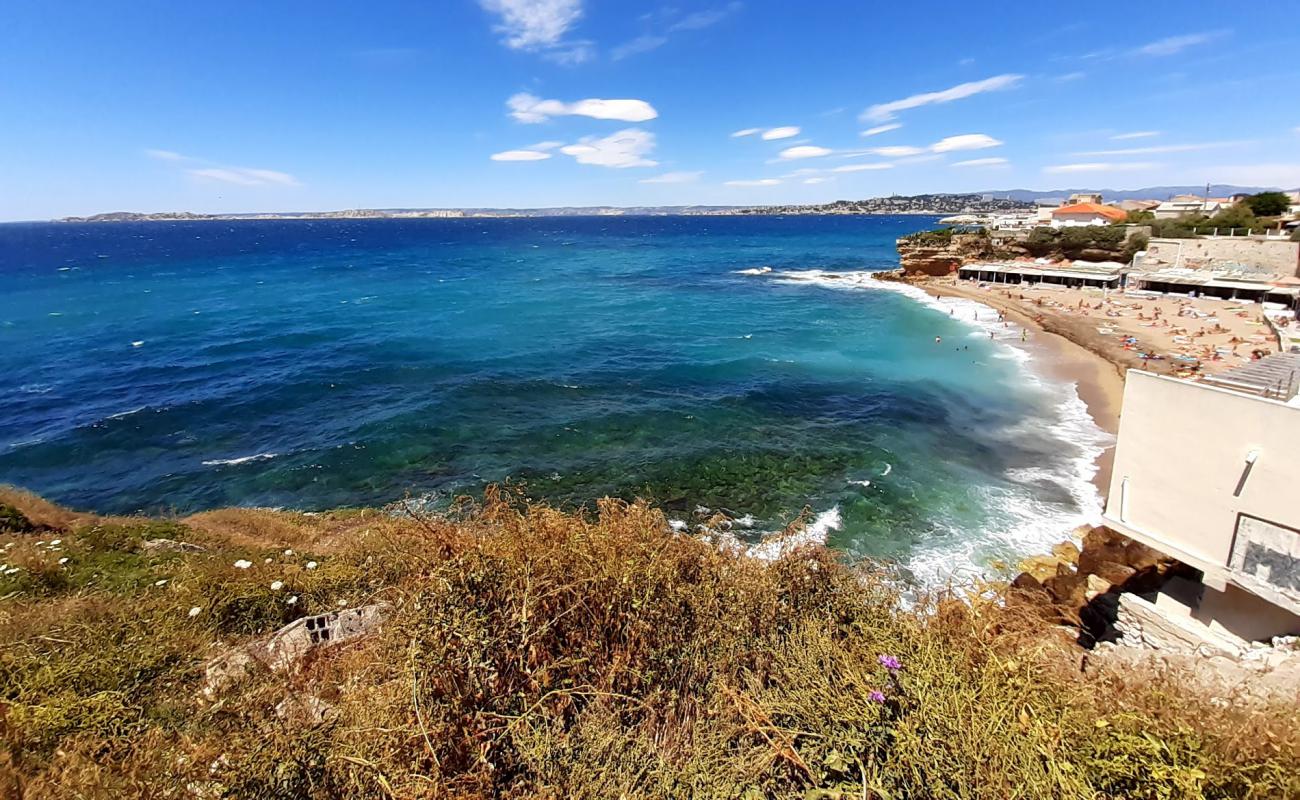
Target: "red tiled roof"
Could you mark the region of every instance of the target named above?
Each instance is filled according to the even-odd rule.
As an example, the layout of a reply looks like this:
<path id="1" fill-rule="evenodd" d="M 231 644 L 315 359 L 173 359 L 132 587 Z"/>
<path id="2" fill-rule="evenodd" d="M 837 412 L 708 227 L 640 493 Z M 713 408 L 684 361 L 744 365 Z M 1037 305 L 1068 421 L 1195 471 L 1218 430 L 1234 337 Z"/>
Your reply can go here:
<path id="1" fill-rule="evenodd" d="M 1076 204 L 1058 207 L 1052 211 L 1052 215 L 1065 214 L 1087 214 L 1098 215 L 1114 221 L 1126 219 L 1127 215 L 1125 211 L 1111 206 L 1093 203 L 1079 203 Z"/>

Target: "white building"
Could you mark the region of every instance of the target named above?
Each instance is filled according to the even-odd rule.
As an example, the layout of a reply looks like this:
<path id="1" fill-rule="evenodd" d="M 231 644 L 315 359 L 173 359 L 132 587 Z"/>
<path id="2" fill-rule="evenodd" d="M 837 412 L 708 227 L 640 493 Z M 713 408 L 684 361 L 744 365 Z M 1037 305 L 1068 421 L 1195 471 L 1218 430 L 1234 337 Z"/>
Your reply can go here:
<path id="1" fill-rule="evenodd" d="M 1136 371 L 1128 372 L 1105 520 L 1107 526 L 1202 572 L 1202 581 L 1183 585 L 1183 591 L 1155 596 L 1154 605 L 1187 625 L 1202 625 L 1211 635 L 1237 641 L 1300 633 L 1300 506 L 1295 501 L 1300 478 L 1300 354 L 1279 354 L 1197 383 Z"/>
<path id="2" fill-rule="evenodd" d="M 1096 203 L 1076 203 L 1061 206 L 1051 211 L 1051 219 L 1050 224 L 1053 228 L 1100 225 L 1108 225 L 1115 222 L 1121 222 L 1127 218 L 1126 212 L 1114 207 Z"/>

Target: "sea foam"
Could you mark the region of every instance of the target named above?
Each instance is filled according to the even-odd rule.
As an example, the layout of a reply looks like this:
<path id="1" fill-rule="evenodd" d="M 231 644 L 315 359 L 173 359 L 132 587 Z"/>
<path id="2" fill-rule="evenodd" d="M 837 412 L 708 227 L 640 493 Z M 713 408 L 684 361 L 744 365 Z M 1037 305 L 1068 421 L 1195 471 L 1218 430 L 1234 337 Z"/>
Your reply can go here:
<path id="1" fill-rule="evenodd" d="M 994 357 L 1022 364 L 1026 388 L 1058 397 L 1045 431 L 1040 417 L 990 435 L 1010 441 L 1027 436 L 1049 436 L 1056 456 L 1042 466 L 1012 468 L 1004 475 L 1011 487 L 983 487 L 977 490 L 989 520 L 981 529 L 971 530 L 968 524 L 939 520 L 944 535 L 915 549 L 904 566 L 921 585 L 967 584 L 986 574 L 989 561 L 1026 556 L 1045 551 L 1081 525 L 1099 521 L 1103 502 L 1093 480 L 1097 470 L 1096 459 L 1114 440 L 1097 426 L 1077 392 L 1077 385 L 1048 378 L 1033 368 L 1031 352 L 1019 346 L 1022 326 L 1005 324 L 995 309 L 965 298 L 936 297 L 913 285 L 879 280 L 872 271 L 837 272 L 813 269 L 772 273 L 770 277 L 776 283 L 855 291 L 888 291 L 903 295 L 974 329 L 971 336 L 991 339 L 995 344 Z M 824 512 L 798 536 L 798 542 L 824 541 L 829 530 L 840 527 L 839 507 Z M 1033 492 L 1045 483 L 1061 487 L 1071 499 L 1072 510 L 1036 498 Z M 785 552 L 791 537 L 776 537 L 750 548 L 754 556 L 773 558 Z M 881 477 L 888 476 L 893 466 L 888 464 Z"/>

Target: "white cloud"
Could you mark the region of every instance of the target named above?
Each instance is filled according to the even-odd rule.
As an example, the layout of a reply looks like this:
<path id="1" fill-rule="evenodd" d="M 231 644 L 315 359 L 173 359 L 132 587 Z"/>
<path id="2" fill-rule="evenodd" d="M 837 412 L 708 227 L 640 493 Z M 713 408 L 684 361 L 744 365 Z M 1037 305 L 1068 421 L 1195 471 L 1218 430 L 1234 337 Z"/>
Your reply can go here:
<path id="1" fill-rule="evenodd" d="M 777 156 L 783 160 L 789 160 L 820 157 L 830 155 L 833 151 L 827 148 L 813 145 L 801 145 L 783 149 Z"/>
<path id="2" fill-rule="evenodd" d="M 861 132 L 860 136 L 867 137 L 874 136 L 898 129 L 902 127 L 902 123 L 889 123 L 870 128 Z"/>
<path id="3" fill-rule="evenodd" d="M 1157 168 L 1159 164 L 1134 162 L 1118 163 L 1110 163 L 1090 162 L 1047 166 L 1042 170 L 1046 173 L 1053 174 L 1064 174 L 1102 172 L 1133 171 L 1142 171 Z"/>
<path id="4" fill-rule="evenodd" d="M 639 182 L 645 184 L 677 184 L 688 183 L 696 181 L 702 176 L 703 171 L 680 171 L 678 172 L 669 172 L 656 176 L 640 180 Z"/>
<path id="5" fill-rule="evenodd" d="M 571 103 L 550 99 L 542 99 L 527 93 L 518 93 L 507 99 L 507 105 L 513 118 L 522 123 L 541 123 L 555 116 L 574 115 L 606 120 L 617 120 L 627 122 L 644 122 L 658 117 L 658 112 L 647 102 L 637 99 L 604 99 L 594 98 L 579 100 Z"/>
<path id="6" fill-rule="evenodd" d="M 245 186 L 264 186 L 268 185 L 295 186 L 300 185 L 295 177 L 287 173 L 272 170 L 236 167 L 211 167 L 190 169 L 186 172 L 191 176 L 201 180 L 221 182 Z"/>
<path id="7" fill-rule="evenodd" d="M 926 151 L 923 147 L 901 146 L 889 146 L 872 148 L 867 152 L 877 155 L 892 158 L 903 157 L 921 154 Z"/>
<path id="8" fill-rule="evenodd" d="M 808 185 L 814 185 L 827 182 L 834 179 L 823 177 L 812 177 L 803 180 L 802 183 Z"/>
<path id="9" fill-rule="evenodd" d="M 492 154 L 489 158 L 494 161 L 505 162 L 516 162 L 537 161 L 551 158 L 551 154 L 546 152 L 541 152 L 529 149 L 518 149 L 516 150 L 509 150 Z"/>
<path id="10" fill-rule="evenodd" d="M 846 165 L 833 168 L 831 171 L 838 173 L 845 173 L 874 170 L 892 169 L 894 165 L 889 163 L 867 163 L 865 164 L 858 164 Z"/>
<path id="11" fill-rule="evenodd" d="M 564 142 L 558 141 L 543 141 L 528 146 L 524 149 L 536 151 L 549 151 L 563 146 Z"/>
<path id="12" fill-rule="evenodd" d="M 656 141 L 653 133 L 634 128 L 629 128 L 601 138 L 590 136 L 581 138 L 578 143 L 561 147 L 560 152 L 571 156 L 579 163 L 615 168 L 646 167 L 657 166 L 658 162 L 645 157 L 656 147 Z"/>
<path id="13" fill-rule="evenodd" d="M 750 136 L 759 132 L 763 129 L 757 128 L 747 128 L 745 129 L 738 130 L 730 134 L 731 138 L 736 138 Z"/>
<path id="14" fill-rule="evenodd" d="M 1082 79 L 1086 77 L 1086 73 L 1081 71 L 1073 72 L 1062 74 L 1055 77 L 1054 80 L 1060 83 L 1066 83 Z"/>
<path id="15" fill-rule="evenodd" d="M 801 132 L 801 128 L 797 126 L 785 126 L 772 128 L 764 131 L 760 137 L 764 140 L 777 140 L 796 137 Z"/>
<path id="16" fill-rule="evenodd" d="M 1005 166 L 1009 163 L 1006 158 L 996 157 L 980 158 L 954 162 L 951 166 L 960 167 L 984 167 Z"/>
<path id="17" fill-rule="evenodd" d="M 932 152 L 939 153 L 959 151 L 984 149 L 1001 146 L 1003 142 L 985 134 L 966 134 L 947 137 L 929 147 Z"/>
<path id="18" fill-rule="evenodd" d="M 1169 145 L 1076 152 L 1074 155 L 1081 156 L 1122 156 L 1190 152 L 1228 147 L 1235 147 L 1251 143 L 1243 141 L 1225 141 L 1223 142 L 1213 142 L 1177 145 Z"/>
<path id="19" fill-rule="evenodd" d="M 769 178 L 770 179 L 744 180 L 725 181 L 723 185 L 737 187 L 748 187 L 771 186 L 780 184 L 782 180 Z"/>
<path id="20" fill-rule="evenodd" d="M 1127 140 L 1156 137 L 1160 135 L 1160 131 L 1135 131 L 1126 133 L 1117 134 L 1110 137 L 1111 140 Z"/>
<path id="21" fill-rule="evenodd" d="M 1011 88 L 1018 84 L 1025 76 L 1016 74 L 1005 74 L 978 81 L 963 83 L 944 90 L 917 94 L 898 100 L 871 106 L 861 114 L 862 121 L 884 122 L 893 119 L 898 112 L 928 105 L 946 103 L 976 95 L 981 93 Z"/>
<path id="22" fill-rule="evenodd" d="M 1206 43 L 1222 35 L 1224 31 L 1215 31 L 1167 37 L 1157 40 L 1137 48 L 1132 52 L 1136 55 L 1153 56 L 1167 56 L 1176 54 L 1189 47 Z"/>
<path id="23" fill-rule="evenodd" d="M 552 54 L 557 60 L 573 62 L 584 60 L 590 56 L 589 45 L 564 41 L 563 37 L 583 14 L 581 0 L 479 0 L 483 9 L 500 17 L 500 22 L 493 28 L 504 36 L 503 44 L 512 49 Z"/>
<path id="24" fill-rule="evenodd" d="M 155 149 L 147 149 L 143 152 L 151 158 L 164 161 L 175 162 L 188 160 L 188 157 L 174 151 Z"/>

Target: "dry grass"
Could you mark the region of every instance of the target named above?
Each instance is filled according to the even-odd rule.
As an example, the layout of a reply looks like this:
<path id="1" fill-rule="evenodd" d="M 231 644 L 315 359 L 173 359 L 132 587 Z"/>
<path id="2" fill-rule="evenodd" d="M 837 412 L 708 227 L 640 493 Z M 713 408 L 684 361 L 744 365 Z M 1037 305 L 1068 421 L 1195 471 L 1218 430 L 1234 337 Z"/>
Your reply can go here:
<path id="1" fill-rule="evenodd" d="M 645 505 L 605 501 L 589 514 L 566 514 L 494 492 L 444 519 L 354 511 L 309 516 L 262 511 L 216 511 L 179 522 L 104 520 L 62 512 L 25 495 L 4 494 L 5 502 L 61 524 L 58 532 L 4 534 L 8 563 L 24 565 L 0 585 L 0 797 L 475 798 L 485 797 L 1167 798 L 1300 796 L 1294 765 L 1300 753 L 1300 728 L 1292 709 L 1211 706 L 1153 675 L 1078 672 L 1079 654 L 1036 615 L 997 603 L 936 598 L 904 612 L 888 584 L 867 568 L 848 568 L 823 548 L 807 548 L 767 564 L 670 531 L 662 514 Z M 212 702 L 201 696 L 204 662 L 223 648 L 273 630 L 299 616 L 381 599 L 393 605 L 392 618 L 377 637 L 314 656 L 293 676 L 254 676 Z M 330 720 L 317 726 L 283 718 L 275 709 L 285 698 L 310 696 L 330 705 Z M 203 544 L 204 553 L 144 554 L 141 542 L 162 536 Z M 896 674 L 879 660 L 883 654 L 902 661 Z"/>

